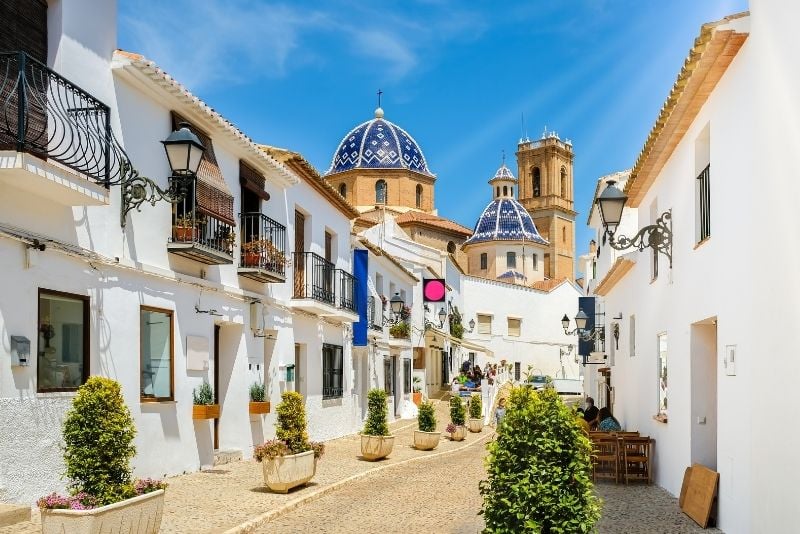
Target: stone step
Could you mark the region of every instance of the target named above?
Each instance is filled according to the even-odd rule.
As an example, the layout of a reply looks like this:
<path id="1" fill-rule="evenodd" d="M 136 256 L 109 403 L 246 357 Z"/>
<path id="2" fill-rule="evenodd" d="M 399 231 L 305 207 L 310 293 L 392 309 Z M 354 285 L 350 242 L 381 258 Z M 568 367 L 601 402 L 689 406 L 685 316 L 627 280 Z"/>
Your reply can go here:
<path id="1" fill-rule="evenodd" d="M 229 449 L 227 450 L 216 450 L 214 453 L 214 459 L 213 466 L 215 467 L 226 464 L 241 461 L 243 456 L 242 451 L 238 450 Z"/>
<path id="2" fill-rule="evenodd" d="M 28 506 L 5 504 L 0 503 L 0 527 L 8 526 L 22 522 L 30 521 L 31 517 L 31 508 Z"/>

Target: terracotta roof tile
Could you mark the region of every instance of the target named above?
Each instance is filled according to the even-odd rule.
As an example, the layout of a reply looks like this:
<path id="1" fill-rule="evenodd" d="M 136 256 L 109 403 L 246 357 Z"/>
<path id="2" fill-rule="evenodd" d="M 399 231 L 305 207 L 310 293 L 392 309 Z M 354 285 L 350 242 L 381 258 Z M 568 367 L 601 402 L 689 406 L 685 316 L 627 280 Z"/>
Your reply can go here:
<path id="1" fill-rule="evenodd" d="M 451 220 L 428 213 L 413 211 L 409 211 L 396 217 L 397 224 L 401 226 L 405 225 L 418 224 L 426 225 L 436 227 L 444 230 L 463 235 L 468 236 L 472 234 L 471 230 Z"/>

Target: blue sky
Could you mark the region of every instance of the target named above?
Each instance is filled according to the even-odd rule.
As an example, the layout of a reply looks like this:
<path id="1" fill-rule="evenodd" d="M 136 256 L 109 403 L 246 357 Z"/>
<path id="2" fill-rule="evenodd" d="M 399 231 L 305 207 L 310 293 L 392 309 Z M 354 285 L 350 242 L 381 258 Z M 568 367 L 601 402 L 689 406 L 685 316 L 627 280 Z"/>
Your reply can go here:
<path id="1" fill-rule="evenodd" d="M 471 227 L 491 197 L 487 182 L 501 162 L 502 149 L 509 155 L 509 166 L 517 173 L 513 155 L 521 133 L 521 113 L 530 138 L 538 137 L 546 126 L 574 145 L 578 254 L 584 252 L 591 235 L 584 223 L 597 177 L 632 166 L 702 23 L 747 9 L 747 0 L 531 0 L 515 2 L 424 0 L 364 2 L 340 0 L 283 3 L 253 0 L 120 0 L 119 46 L 148 56 L 257 141 L 299 151 L 324 173 L 341 138 L 355 125 L 372 117 L 378 88 L 382 89 L 386 118 L 406 129 L 421 145 L 431 170 L 437 174 L 436 204 L 440 214 Z"/>

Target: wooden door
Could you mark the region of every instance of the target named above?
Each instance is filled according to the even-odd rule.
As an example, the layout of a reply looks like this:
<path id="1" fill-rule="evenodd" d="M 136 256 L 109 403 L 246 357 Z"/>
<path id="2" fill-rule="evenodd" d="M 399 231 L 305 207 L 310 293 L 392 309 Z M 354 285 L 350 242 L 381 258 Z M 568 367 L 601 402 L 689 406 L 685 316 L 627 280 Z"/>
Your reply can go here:
<path id="1" fill-rule="evenodd" d="M 305 277 L 305 245 L 304 235 L 305 225 L 305 218 L 303 214 L 295 210 L 294 241 L 294 249 L 295 253 L 294 264 L 294 297 L 304 297 Z"/>
<path id="2" fill-rule="evenodd" d="M 220 349 L 219 351 L 220 344 L 219 340 L 220 336 L 220 326 L 215 324 L 214 329 L 213 366 L 213 387 L 216 404 L 220 404 L 220 417 L 222 409 L 221 404 L 221 400 L 219 396 L 220 378 Z M 219 449 L 219 423 L 220 419 L 219 417 L 214 419 L 214 440 L 213 447 L 215 450 Z"/>

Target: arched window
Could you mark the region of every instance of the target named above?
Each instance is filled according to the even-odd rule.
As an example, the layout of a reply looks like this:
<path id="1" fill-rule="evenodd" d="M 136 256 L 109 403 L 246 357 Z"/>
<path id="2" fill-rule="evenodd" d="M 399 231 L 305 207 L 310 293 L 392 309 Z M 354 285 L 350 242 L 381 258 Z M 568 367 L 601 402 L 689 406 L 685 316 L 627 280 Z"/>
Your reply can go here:
<path id="1" fill-rule="evenodd" d="M 496 197 L 499 197 L 500 195 L 500 188 L 498 185 L 496 188 Z"/>
<path id="2" fill-rule="evenodd" d="M 567 241 L 566 228 L 567 227 L 562 227 L 562 241 L 565 242 Z"/>
<path id="3" fill-rule="evenodd" d="M 511 187 L 510 188 L 510 196 L 514 196 L 513 186 Z"/>
<path id="4" fill-rule="evenodd" d="M 562 197 L 567 198 L 567 175 L 565 167 L 562 166 L 561 170 L 560 179 L 560 193 Z"/>
<path id="5" fill-rule="evenodd" d="M 387 185 L 385 181 L 381 179 L 376 182 L 375 189 L 375 196 L 377 204 L 385 204 L 387 200 Z"/>
<path id="6" fill-rule="evenodd" d="M 503 196 L 507 196 L 508 194 L 508 190 L 507 186 L 503 186 Z"/>
<path id="7" fill-rule="evenodd" d="M 453 241 L 449 241 L 447 245 L 447 252 L 451 254 L 455 254 L 456 252 L 456 246 L 454 242 Z"/>
<path id="8" fill-rule="evenodd" d="M 532 186 L 533 192 L 532 190 L 533 197 L 539 197 L 541 194 L 541 172 L 538 167 L 534 167 L 532 174 Z"/>
<path id="9" fill-rule="evenodd" d="M 341 196 L 346 198 L 347 192 L 347 187 L 345 183 L 341 183 L 339 186 L 339 193 Z"/>
<path id="10" fill-rule="evenodd" d="M 422 207 L 423 193 L 423 188 L 421 185 L 417 185 L 416 188 L 416 207 L 421 209 Z"/>

